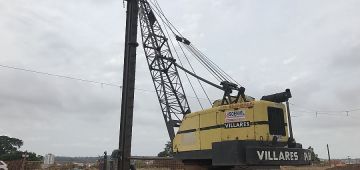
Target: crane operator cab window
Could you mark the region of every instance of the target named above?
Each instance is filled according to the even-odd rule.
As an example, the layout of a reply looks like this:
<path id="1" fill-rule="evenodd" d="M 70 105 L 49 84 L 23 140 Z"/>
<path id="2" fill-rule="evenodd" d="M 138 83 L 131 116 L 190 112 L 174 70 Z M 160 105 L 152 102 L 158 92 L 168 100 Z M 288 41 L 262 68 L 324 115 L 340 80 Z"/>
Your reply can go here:
<path id="1" fill-rule="evenodd" d="M 283 109 L 279 108 L 272 107 L 268 107 L 268 115 L 269 131 L 270 135 L 279 135 L 284 136 L 286 135 L 285 128 L 284 114 Z"/>

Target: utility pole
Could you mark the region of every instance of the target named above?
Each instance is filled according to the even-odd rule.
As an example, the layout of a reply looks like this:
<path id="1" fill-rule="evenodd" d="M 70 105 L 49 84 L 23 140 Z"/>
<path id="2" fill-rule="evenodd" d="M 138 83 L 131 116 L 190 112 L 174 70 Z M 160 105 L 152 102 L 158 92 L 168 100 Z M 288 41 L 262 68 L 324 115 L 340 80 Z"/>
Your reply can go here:
<path id="1" fill-rule="evenodd" d="M 104 163 L 103 170 L 107 170 L 107 161 L 108 163 L 107 158 L 107 153 L 105 150 L 103 158 L 104 159 Z"/>
<path id="2" fill-rule="evenodd" d="M 138 3 L 139 0 L 127 0 L 126 28 L 125 35 L 124 61 L 123 70 L 123 81 L 122 92 L 121 115 L 120 125 L 119 146 L 118 170 L 129 170 L 130 168 L 131 145 L 132 137 L 133 111 L 134 103 L 135 74 L 136 66 L 136 49 L 138 45 L 137 40 L 137 32 L 138 10 L 139 10 Z"/>
<path id="3" fill-rule="evenodd" d="M 26 166 L 27 157 L 28 159 L 29 155 L 26 153 L 28 152 L 26 150 L 22 155 L 23 160 L 22 161 L 22 165 L 21 170 L 25 170 Z"/>
<path id="4" fill-rule="evenodd" d="M 328 158 L 329 164 L 331 167 L 331 161 L 329 149 L 329 145 L 327 143 L 327 148 Z"/>
<path id="5" fill-rule="evenodd" d="M 292 127 L 291 118 L 289 104 L 288 99 L 286 102 L 286 107 L 288 116 L 288 120 L 289 126 L 290 136 L 291 140 L 294 140 L 293 136 L 293 132 Z"/>

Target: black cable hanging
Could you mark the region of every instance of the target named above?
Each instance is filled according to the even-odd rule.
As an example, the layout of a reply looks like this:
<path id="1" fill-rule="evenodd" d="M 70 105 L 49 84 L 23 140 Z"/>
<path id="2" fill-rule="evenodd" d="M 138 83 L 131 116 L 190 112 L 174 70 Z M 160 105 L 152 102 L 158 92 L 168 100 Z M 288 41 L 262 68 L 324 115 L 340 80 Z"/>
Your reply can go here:
<path id="1" fill-rule="evenodd" d="M 196 53 L 196 56 L 200 58 L 205 64 L 206 62 L 206 65 L 216 72 L 219 77 L 221 77 L 222 81 L 229 81 L 226 77 L 226 76 L 221 73 L 222 72 L 218 70 L 211 60 L 210 62 L 209 59 L 205 57 L 197 50 L 190 44 L 191 45 L 188 45 L 191 50 L 195 52 L 193 53 Z"/>
<path id="2" fill-rule="evenodd" d="M 196 73 L 193 67 L 190 62 L 190 61 L 187 56 L 185 52 L 181 46 L 179 42 L 177 42 L 180 48 L 183 53 L 183 54 L 187 61 L 190 67 L 195 74 L 196 74 Z M 197 80 L 201 87 L 208 100 L 210 104 L 211 105 L 212 105 L 211 101 L 202 84 L 200 80 L 198 78 Z"/>
<path id="3" fill-rule="evenodd" d="M 164 28 L 166 33 L 169 38 L 168 39 L 174 50 L 177 58 L 178 59 L 181 66 L 183 67 L 183 65 L 178 53 L 171 38 L 170 38 L 168 30 L 165 26 Z M 198 96 L 192 83 L 187 73 L 185 73 L 186 78 L 187 78 L 193 92 L 196 97 L 197 100 L 201 108 L 204 109 Z"/>
<path id="4" fill-rule="evenodd" d="M 211 73 L 219 82 L 226 81 L 226 79 L 222 76 L 221 75 L 218 71 L 215 70 L 217 69 L 213 69 L 215 68 L 211 66 L 208 62 L 204 61 L 204 59 L 195 51 L 191 48 L 189 46 L 185 45 L 186 49 L 195 56 L 196 59 Z"/>
<path id="5" fill-rule="evenodd" d="M 198 61 L 203 63 L 203 66 L 209 68 L 206 70 L 213 70 L 210 72 L 212 72 L 216 75 L 218 75 L 214 78 L 219 77 L 216 79 L 220 82 L 225 81 L 229 81 L 229 80 L 225 78 L 225 77 L 220 71 L 215 68 L 217 67 L 212 66 L 208 60 L 201 56 L 201 53 L 199 53 L 195 50 L 197 49 L 193 49 L 191 53 L 196 56 L 201 60 L 199 61 L 198 59 Z M 155 7 L 154 11 L 158 11 L 156 12 L 161 19 L 169 28 L 174 35 L 178 38 L 177 34 L 182 36 L 183 37 L 182 35 L 176 28 L 167 18 L 159 5 L 156 0 L 154 0 L 155 4 L 154 3 L 150 1 L 151 4 Z M 188 44 L 190 45 L 189 41 L 185 39 L 185 43 L 187 41 L 189 42 Z M 159 12 L 161 15 L 163 16 L 159 16 Z"/>
<path id="6" fill-rule="evenodd" d="M 161 18 L 163 17 L 159 16 L 165 25 L 169 27 L 170 31 L 176 36 L 176 35 L 173 29 L 171 28 L 174 28 L 176 32 L 180 35 L 182 35 L 181 34 L 172 23 L 168 20 L 164 14 L 164 13 L 161 8 L 161 7 L 156 0 L 155 1 L 156 6 L 151 1 L 150 3 L 156 8 L 155 12 L 157 9 L 159 13 L 165 18 L 166 22 Z M 186 54 L 178 42 L 178 44 L 182 52 L 193 72 L 193 73 L 197 74 L 196 73 L 189 60 Z M 206 96 L 210 104 L 211 105 L 212 105 L 211 101 L 202 84 L 200 80 L 198 78 L 197 80 L 198 82 L 202 89 L 202 90 Z M 172 42 L 169 34 L 166 28 L 167 27 L 165 27 L 167 34 L 172 44 L 175 51 L 176 51 L 176 49 Z M 179 61 L 180 59 L 178 55 Z M 166 23 L 167 21 L 167 25 Z M 182 63 L 181 64 L 182 66 Z M 190 80 L 189 81 L 190 83 Z"/>
<path id="7" fill-rule="evenodd" d="M 157 0 L 154 0 L 154 1 L 156 5 L 154 5 L 157 10 L 159 10 L 160 13 L 165 19 L 169 24 L 171 27 L 169 27 L 172 31 L 174 34 L 175 35 L 176 35 L 175 33 L 176 31 L 177 33 L 177 34 L 182 36 L 180 32 L 181 31 L 178 31 L 176 27 L 168 20 L 163 11 L 161 7 L 158 3 Z M 172 27 L 175 31 L 175 32 L 172 30 Z M 150 2 L 151 4 L 151 1 Z"/>
<path id="8" fill-rule="evenodd" d="M 240 84 L 234 79 L 229 75 L 215 63 L 211 60 L 202 52 L 197 48 L 195 46 L 191 45 L 191 46 L 203 56 L 216 67 L 227 77 L 240 86 L 242 85 Z"/>
<path id="9" fill-rule="evenodd" d="M 234 102 L 238 102 L 237 101 L 240 95 L 246 101 L 244 93 L 245 89 L 235 80 L 230 76 L 216 64 L 212 61 L 203 53 L 199 49 L 192 45 L 190 41 L 183 37 L 179 31 L 176 28 L 167 18 L 159 5 L 156 0 L 154 0 L 154 3 L 150 1 L 152 5 L 152 9 L 158 16 L 163 21 L 163 25 L 166 25 L 169 29 L 174 35 L 176 40 L 185 46 L 188 52 L 194 56 L 196 60 L 201 63 L 201 65 L 205 67 L 208 72 L 218 81 L 220 81 L 220 83 L 223 87 L 218 86 L 209 81 L 206 80 L 207 83 L 221 89 L 225 91 L 222 103 L 227 103 L 231 102 L 231 96 L 232 90 L 236 90 L 239 92 L 237 98 Z M 204 81 L 201 77 L 195 74 L 179 65 L 184 71 Z M 175 46 L 172 47 L 176 50 Z"/>
<path id="10" fill-rule="evenodd" d="M 216 64 L 211 60 L 203 53 L 197 48 L 193 45 L 189 43 L 186 43 L 186 45 L 190 45 L 196 52 L 203 62 L 206 62 L 205 66 L 206 65 L 211 67 L 211 70 L 216 70 L 218 76 L 219 74 L 223 81 L 225 80 L 230 82 L 232 81 L 241 86 L 237 81 L 230 76 Z M 167 24 L 166 24 L 172 32 L 176 36 L 175 32 L 179 35 L 183 37 L 182 35 L 171 22 L 167 19 L 162 10 L 160 5 L 158 4 L 157 0 L 154 0 L 155 4 L 151 2 L 158 11 L 164 18 L 163 23 L 164 22 L 165 22 L 164 20 L 166 20 Z M 190 42 L 187 40 L 185 40 L 185 42 Z"/>
<path id="11" fill-rule="evenodd" d="M 179 56 L 178 53 L 174 44 L 172 41 L 172 38 L 171 38 L 167 28 L 166 27 L 167 26 L 174 35 L 175 35 L 174 31 L 170 29 L 172 28 L 166 22 L 163 18 L 164 17 L 159 16 L 159 8 L 155 8 L 157 9 L 153 9 L 153 10 L 156 14 L 163 22 L 162 24 L 166 25 L 166 26 L 164 27 L 167 34 L 174 50 L 175 50 L 176 55 L 180 62 L 180 65 L 183 66 L 182 62 L 180 58 L 180 54 Z M 182 52 L 184 57 L 185 57 L 193 72 L 196 74 L 196 73 L 188 58 L 186 54 L 183 50 L 179 43 L 178 44 Z M 198 78 L 197 80 L 201 88 L 204 93 L 210 104 L 210 105 L 212 104 L 210 99 L 203 86 L 200 80 Z M 191 85 L 195 95 L 197 96 L 197 95 L 194 89 L 190 79 L 189 79 L 187 74 L 185 73 L 190 84 Z M 152 3 L 151 3 L 151 4 L 155 5 Z M 163 16 L 165 17 L 164 14 Z M 200 102 L 199 104 L 201 105 Z M 162 11 L 161 12 L 162 14 Z"/>

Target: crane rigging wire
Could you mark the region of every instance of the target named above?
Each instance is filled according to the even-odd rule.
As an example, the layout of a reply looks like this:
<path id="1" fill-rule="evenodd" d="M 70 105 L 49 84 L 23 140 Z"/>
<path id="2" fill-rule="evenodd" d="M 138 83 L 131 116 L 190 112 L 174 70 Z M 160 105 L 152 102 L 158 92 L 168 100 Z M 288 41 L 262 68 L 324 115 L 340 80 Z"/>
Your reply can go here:
<path id="1" fill-rule="evenodd" d="M 226 81 L 226 79 L 223 75 L 219 74 L 219 72 L 210 64 L 193 49 L 190 47 L 185 45 L 186 49 L 195 56 L 195 57 L 208 71 L 212 73 L 212 74 L 219 82 Z"/>
<path id="2" fill-rule="evenodd" d="M 162 20 L 162 24 L 164 27 L 165 31 L 168 36 L 169 41 L 170 39 L 170 44 L 172 45 L 173 49 L 174 50 L 176 55 L 179 60 L 181 66 L 183 66 L 183 64 L 180 58 L 180 54 L 179 56 L 178 53 L 170 35 L 168 29 L 169 28 L 171 32 L 175 35 L 176 35 L 169 25 L 169 23 L 164 21 L 166 20 L 164 19 L 163 19 L 164 14 L 163 16 L 162 16 L 158 14 L 163 12 L 161 11 L 160 13 L 159 8 L 155 7 L 156 10 L 155 11 L 153 7 L 152 9 L 158 17 Z M 196 73 L 188 58 L 186 54 L 180 45 L 178 41 L 177 40 L 180 49 L 183 54 L 183 55 L 190 67 L 192 71 L 192 72 L 196 74 Z M 198 78 L 197 80 L 198 82 L 210 105 L 212 104 L 210 99 L 201 82 Z M 195 91 L 193 86 L 186 72 L 185 74 L 188 80 L 195 95 L 197 96 L 196 91 Z M 154 6 L 155 6 L 151 1 L 149 2 Z M 203 108 L 201 105 L 201 102 L 199 101 L 200 106 Z"/>
<path id="3" fill-rule="evenodd" d="M 173 34 L 176 35 L 175 32 L 179 35 L 181 35 L 182 37 L 182 35 L 174 25 L 168 20 L 163 11 L 161 7 L 158 3 L 157 0 L 154 0 L 154 2 L 153 4 L 150 0 L 149 2 L 156 8 L 154 9 L 157 9 L 161 15 L 165 18 L 166 22 L 170 25 L 169 27 Z"/>
<path id="4" fill-rule="evenodd" d="M 181 66 L 183 66 L 183 65 L 178 54 L 177 55 L 176 49 L 167 28 L 166 27 L 167 26 L 171 32 L 175 35 L 176 35 L 172 28 L 170 27 L 173 27 L 178 34 L 181 35 L 181 34 L 166 17 L 163 12 L 160 6 L 157 2 L 156 0 L 155 0 L 155 4 L 150 1 L 150 3 L 154 6 L 155 6 L 156 11 L 153 7 L 152 9 L 163 22 L 162 24 L 166 26 L 164 27 L 166 32 L 175 51 L 180 62 Z M 177 42 L 182 52 L 193 73 L 197 74 L 196 73 L 187 56 L 185 52 L 178 41 Z M 210 105 L 212 105 L 211 101 L 200 80 L 198 78 L 197 80 L 203 92 L 207 98 L 209 102 Z M 196 93 L 192 87 L 195 95 Z M 188 76 L 186 72 L 185 75 L 187 76 L 188 78 Z M 189 80 L 190 84 L 192 82 L 187 78 Z M 160 13 L 161 15 L 157 14 Z M 163 21 L 166 20 L 167 22 Z M 215 76 L 214 76 L 215 78 L 217 77 Z M 164 20 L 163 18 L 164 16 Z"/>
<path id="5" fill-rule="evenodd" d="M 164 22 L 160 23 L 159 21 L 159 24 L 163 24 L 162 25 L 165 30 L 165 32 L 167 35 L 171 45 L 172 46 L 174 51 L 175 51 L 176 56 L 178 59 L 181 66 L 183 67 L 183 64 L 180 58 L 180 56 L 177 51 L 170 35 L 168 30 L 166 26 L 168 26 L 161 16 L 159 16 L 158 12 L 155 10 L 152 11 Z M 187 73 L 185 73 L 185 75 L 195 96 L 196 96 L 198 102 L 201 108 L 203 109 L 203 107 L 200 100 L 199 99 L 198 94 L 197 94 L 193 85 Z M 202 89 L 206 96 L 207 96 L 207 95 L 206 91 L 202 88 Z M 211 100 L 207 97 L 209 101 Z M 200 86 L 202 86 L 201 83 Z M 186 55 L 185 53 L 184 55 Z M 171 51 L 170 52 L 171 54 Z"/>
<path id="6" fill-rule="evenodd" d="M 167 39 L 170 40 L 170 43 L 172 46 L 178 59 L 181 66 L 183 67 L 183 65 L 178 53 L 171 38 L 170 37 L 168 31 L 166 27 L 164 27 L 165 31 L 169 38 Z M 199 104 L 202 110 L 203 109 L 205 108 L 202 105 L 200 100 L 199 99 L 197 94 L 191 81 L 190 80 L 190 79 L 187 73 L 185 73 L 186 78 L 187 78 L 193 92 L 196 97 Z"/>
<path id="7" fill-rule="evenodd" d="M 177 42 L 180 48 L 184 55 L 184 57 L 185 57 L 193 72 L 196 74 L 194 69 L 191 64 L 187 56 L 184 51 L 179 42 Z M 203 86 L 200 80 L 198 78 L 197 80 L 201 87 L 208 100 L 211 106 L 211 104 L 212 104 L 210 99 Z"/>
<path id="8" fill-rule="evenodd" d="M 183 36 L 176 28 L 167 18 L 162 10 L 160 6 L 157 2 L 158 1 L 154 0 L 155 2 L 155 4 L 150 1 L 150 3 L 156 8 L 152 8 L 152 10 L 156 12 L 158 16 L 164 22 L 166 26 L 168 26 L 170 30 L 171 30 L 174 35 L 175 36 L 180 35 L 182 38 Z M 214 71 L 209 71 L 212 70 L 216 70 L 209 64 L 203 58 L 199 53 L 195 52 L 197 50 L 191 50 L 193 54 L 193 55 L 197 56 L 200 60 L 201 61 L 197 60 L 215 77 L 219 82 L 226 80 L 218 77 L 222 77 L 217 75 L 220 74 Z M 218 76 L 214 76 L 214 74 L 216 75 Z M 161 15 L 158 14 L 159 12 Z M 163 18 L 164 16 L 164 20 Z"/>
<path id="9" fill-rule="evenodd" d="M 240 86 L 243 86 L 239 83 L 229 75 L 223 70 L 215 63 L 211 60 L 202 52 L 197 48 L 195 46 L 191 45 L 192 47 L 202 55 L 205 56 L 203 57 L 209 60 L 207 61 L 209 61 L 215 65 L 219 70 L 225 74 L 225 76 L 226 76 L 232 80 L 233 81 Z"/>
<path id="10" fill-rule="evenodd" d="M 221 82 L 223 81 L 234 82 L 240 86 L 242 86 L 232 78 L 228 74 L 212 61 L 203 53 L 193 45 L 187 44 L 185 44 L 187 50 L 195 57 L 197 57 L 197 60 L 214 76 L 217 80 Z M 169 29 L 174 35 L 175 36 L 179 35 L 183 37 L 181 33 L 176 28 L 167 18 L 159 5 L 156 0 L 154 0 L 154 2 L 149 1 L 152 5 L 152 9 L 162 21 Z"/>
<path id="11" fill-rule="evenodd" d="M 230 78 L 230 79 L 240 86 L 241 86 L 237 81 L 230 76 L 223 70 L 217 65 L 212 61 L 203 53 L 201 51 L 191 44 L 190 46 L 201 55 L 205 58 L 205 60 L 209 61 L 211 63 L 216 67 L 214 68 L 218 68 L 220 73 L 222 72 L 223 74 L 223 76 Z M 162 15 L 168 23 L 167 25 L 169 25 L 173 27 L 177 33 L 183 37 L 182 35 L 171 22 L 167 19 L 162 10 L 160 5 L 158 4 L 157 0 L 154 0 L 156 5 L 154 5 L 155 7 Z M 228 81 L 230 80 L 228 79 L 224 79 Z M 173 31 L 172 31 L 173 33 L 175 32 Z"/>

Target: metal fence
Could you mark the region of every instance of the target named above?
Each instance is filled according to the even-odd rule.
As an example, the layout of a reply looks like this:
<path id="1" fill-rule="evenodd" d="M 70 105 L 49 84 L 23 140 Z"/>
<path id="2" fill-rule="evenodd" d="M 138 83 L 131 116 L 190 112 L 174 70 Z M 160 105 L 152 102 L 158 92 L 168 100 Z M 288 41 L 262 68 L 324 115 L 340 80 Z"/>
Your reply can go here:
<path id="1" fill-rule="evenodd" d="M 42 169 L 41 164 L 42 166 L 42 161 L 29 161 L 19 160 L 16 160 L 12 161 L 6 161 L 6 162 L 8 169 L 9 170 L 38 170 Z"/>
<path id="2" fill-rule="evenodd" d="M 172 159 L 173 158 L 164 158 L 152 157 L 154 158 L 148 157 L 134 157 L 132 160 L 137 170 L 144 169 L 164 170 L 185 170 L 184 165 L 181 161 Z"/>
<path id="3" fill-rule="evenodd" d="M 175 160 L 171 158 L 151 157 L 132 157 L 131 159 L 131 163 L 136 169 L 137 170 L 185 170 L 184 165 L 181 161 Z M 102 160 L 99 165 L 99 170 L 117 170 L 117 160 L 108 160 L 106 165 L 105 165 L 103 160 Z"/>

